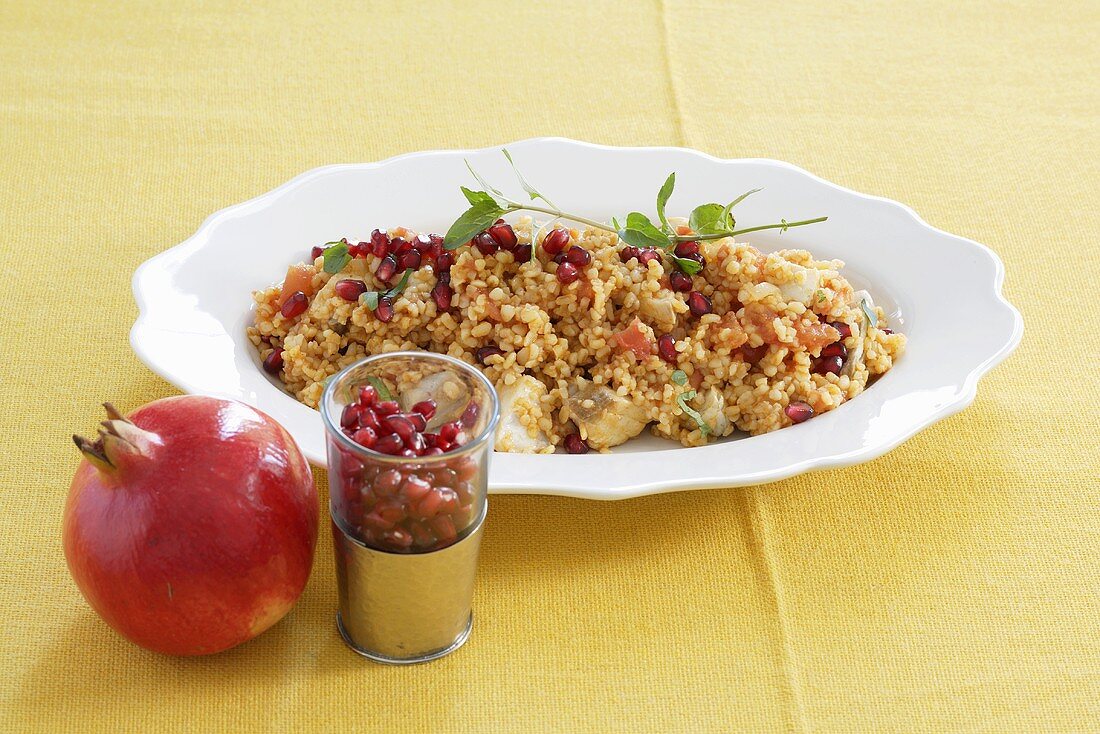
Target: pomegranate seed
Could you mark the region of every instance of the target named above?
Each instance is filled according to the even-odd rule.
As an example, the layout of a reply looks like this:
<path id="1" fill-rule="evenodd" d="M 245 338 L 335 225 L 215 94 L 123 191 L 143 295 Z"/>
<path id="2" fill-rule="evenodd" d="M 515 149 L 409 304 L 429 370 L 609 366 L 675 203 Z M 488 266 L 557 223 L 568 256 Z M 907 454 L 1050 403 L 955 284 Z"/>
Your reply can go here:
<path id="1" fill-rule="evenodd" d="M 401 413 L 400 415 L 407 419 L 412 423 L 414 428 L 417 433 L 423 432 L 426 428 L 426 419 L 422 414 L 415 412 Z"/>
<path id="2" fill-rule="evenodd" d="M 280 313 L 283 317 L 289 319 L 297 317 L 307 310 L 309 303 L 307 296 L 301 291 L 296 291 L 283 302 Z"/>
<path id="3" fill-rule="evenodd" d="M 760 361 L 764 357 L 768 350 L 768 344 L 762 344 L 756 347 L 751 347 L 746 344 L 740 347 L 740 352 L 743 358 L 746 362 L 754 364 Z"/>
<path id="4" fill-rule="evenodd" d="M 393 255 L 398 256 L 412 249 L 412 243 L 400 237 L 396 237 L 391 240 L 390 251 Z"/>
<path id="5" fill-rule="evenodd" d="M 311 259 L 315 260 L 323 255 L 324 248 L 318 246 L 314 246 L 311 250 Z"/>
<path id="6" fill-rule="evenodd" d="M 358 417 L 358 425 L 361 427 L 369 427 L 373 429 L 377 432 L 380 427 L 380 423 L 379 416 L 372 407 L 362 407 L 361 405 Z"/>
<path id="7" fill-rule="evenodd" d="M 413 249 L 423 254 L 428 252 L 433 248 L 434 244 L 430 236 L 426 234 L 420 234 L 412 240 Z"/>
<path id="8" fill-rule="evenodd" d="M 376 318 L 384 323 L 391 321 L 394 315 L 394 310 L 391 299 L 385 298 L 381 298 L 374 310 L 374 314 Z"/>
<path id="9" fill-rule="evenodd" d="M 552 256 L 551 260 L 556 264 L 560 264 L 566 261 L 566 255 L 564 251 L 556 254 Z"/>
<path id="10" fill-rule="evenodd" d="M 452 252 L 448 251 L 443 251 L 436 257 L 436 271 L 440 273 L 445 272 L 454 264 L 454 256 Z"/>
<path id="11" fill-rule="evenodd" d="M 669 279 L 669 288 L 675 292 L 686 292 L 692 289 L 693 283 L 692 278 L 679 270 L 671 272 Z"/>
<path id="12" fill-rule="evenodd" d="M 375 271 L 375 276 L 382 282 L 388 284 L 394 276 L 397 270 L 398 264 L 394 255 L 386 255 L 380 262 Z"/>
<path id="13" fill-rule="evenodd" d="M 498 355 L 503 355 L 504 351 L 497 346 L 489 345 L 477 349 L 475 354 L 478 362 L 483 365 L 488 365 L 488 359 L 493 356 Z"/>
<path id="14" fill-rule="evenodd" d="M 675 252 L 676 256 L 681 257 L 688 257 L 699 254 L 700 250 L 699 242 L 695 241 L 687 241 L 685 242 L 681 242 L 676 245 Z"/>
<path id="15" fill-rule="evenodd" d="M 639 263 L 644 266 L 648 266 L 648 263 L 655 260 L 660 261 L 660 254 L 654 249 L 650 248 L 640 249 L 638 256 Z"/>
<path id="16" fill-rule="evenodd" d="M 793 423 L 800 423 L 814 416 L 814 411 L 811 405 L 802 401 L 795 401 L 786 406 L 785 411 L 786 416 L 791 419 Z"/>
<path id="17" fill-rule="evenodd" d="M 556 276 L 560 283 L 567 285 L 574 282 L 580 277 L 580 273 L 576 266 L 568 262 L 564 262 L 557 266 Z"/>
<path id="18" fill-rule="evenodd" d="M 447 284 L 443 282 L 439 282 L 433 288 L 431 292 L 431 296 L 436 305 L 438 311 L 442 312 L 447 311 L 451 308 L 453 293 L 452 288 Z"/>
<path id="19" fill-rule="evenodd" d="M 429 519 L 435 516 L 439 511 L 444 502 L 444 500 L 441 489 L 432 491 L 429 484 L 428 489 L 417 504 L 414 513 L 418 517 L 422 519 Z"/>
<path id="20" fill-rule="evenodd" d="M 441 515 L 434 518 L 430 521 L 430 525 L 436 534 L 440 542 L 449 542 L 454 540 L 457 535 L 453 522 L 449 516 Z"/>
<path id="21" fill-rule="evenodd" d="M 378 438 L 373 448 L 377 451 L 383 453 L 393 455 L 399 454 L 404 448 L 404 442 L 401 437 L 395 433 L 391 433 Z"/>
<path id="22" fill-rule="evenodd" d="M 842 360 L 847 358 L 848 351 L 842 342 L 837 342 L 826 346 L 822 349 L 821 354 L 822 357 L 840 357 Z"/>
<path id="23" fill-rule="evenodd" d="M 515 249 L 518 243 L 516 235 L 512 227 L 503 221 L 499 221 L 487 230 L 488 233 L 501 249 L 511 251 Z"/>
<path id="24" fill-rule="evenodd" d="M 383 532 L 382 538 L 385 543 L 397 549 L 406 549 L 412 546 L 413 540 L 412 534 L 402 528 L 395 528 Z"/>
<path id="25" fill-rule="evenodd" d="M 629 262 L 632 259 L 638 258 L 640 254 L 639 248 L 632 246 L 625 246 L 619 251 L 620 259 L 625 263 Z"/>
<path id="26" fill-rule="evenodd" d="M 430 233 L 428 236 L 434 246 L 442 247 L 444 240 L 444 236 L 436 233 Z"/>
<path id="27" fill-rule="evenodd" d="M 839 374 L 843 366 L 843 359 L 839 356 L 830 356 L 828 357 L 822 357 L 815 361 L 811 371 L 816 374 Z"/>
<path id="28" fill-rule="evenodd" d="M 570 263 L 578 267 L 583 267 L 589 265 L 592 259 L 591 255 L 587 250 L 582 247 L 574 245 L 566 251 L 566 260 Z"/>
<path id="29" fill-rule="evenodd" d="M 382 517 L 381 514 L 374 510 L 363 517 L 363 521 L 364 525 L 378 531 L 384 531 L 393 527 L 393 523 Z"/>
<path id="30" fill-rule="evenodd" d="M 376 388 L 370 384 L 360 386 L 358 393 L 358 401 L 361 405 L 368 406 L 372 405 L 378 400 L 378 393 Z"/>
<path id="31" fill-rule="evenodd" d="M 463 427 L 468 428 L 472 427 L 475 423 L 479 414 L 479 406 L 474 401 L 469 402 L 459 420 L 459 422 Z"/>
<path id="32" fill-rule="evenodd" d="M 414 539 L 414 543 L 421 548 L 429 547 L 435 543 L 435 536 L 426 526 L 418 522 L 410 522 L 408 525 L 408 530 Z"/>
<path id="33" fill-rule="evenodd" d="M 407 500 L 416 502 L 428 495 L 432 490 L 432 485 L 423 479 L 415 476 L 408 476 L 402 485 L 401 490 Z"/>
<path id="34" fill-rule="evenodd" d="M 428 448 L 424 439 L 423 434 L 419 433 L 413 433 L 409 438 L 405 439 L 405 444 L 406 448 L 412 450 L 416 456 L 421 456 L 426 449 Z"/>
<path id="35" fill-rule="evenodd" d="M 374 446 L 377 439 L 377 434 L 372 428 L 364 427 L 359 429 L 353 434 L 352 438 L 355 442 L 363 446 L 370 448 Z"/>
<path id="36" fill-rule="evenodd" d="M 462 425 L 458 421 L 446 423 L 440 426 L 439 432 L 440 440 L 442 441 L 453 442 L 462 429 Z"/>
<path id="37" fill-rule="evenodd" d="M 474 488 L 470 482 L 461 482 L 455 485 L 455 491 L 459 501 L 466 504 L 470 503 L 474 497 Z"/>
<path id="38" fill-rule="evenodd" d="M 385 257 L 390 252 L 390 238 L 387 232 L 378 229 L 374 229 L 371 234 L 370 239 L 373 254 L 378 257 Z"/>
<path id="39" fill-rule="evenodd" d="M 434 416 L 437 409 L 436 401 L 429 399 L 414 404 L 411 408 L 411 412 L 421 414 L 426 420 L 430 420 Z"/>
<path id="40" fill-rule="evenodd" d="M 443 449 L 436 446 L 432 446 L 425 449 L 421 454 L 423 456 L 432 456 L 441 455 L 446 452 Z"/>
<path id="41" fill-rule="evenodd" d="M 275 348 L 263 361 L 263 369 L 270 374 L 277 375 L 282 369 L 284 364 L 283 355 L 284 350 L 281 348 Z"/>
<path id="42" fill-rule="evenodd" d="M 514 252 L 514 260 L 521 263 L 530 261 L 532 254 L 532 248 L 531 244 L 524 244 L 517 247 Z"/>
<path id="43" fill-rule="evenodd" d="M 571 454 L 585 454 L 591 449 L 586 442 L 581 437 L 578 433 L 570 433 L 565 436 L 563 440 L 563 444 L 567 452 Z"/>
<path id="44" fill-rule="evenodd" d="M 442 503 L 440 509 L 442 512 L 450 514 L 457 510 L 459 505 L 459 497 L 455 490 L 443 487 L 436 490 L 441 498 Z"/>
<path id="45" fill-rule="evenodd" d="M 374 482 L 373 487 L 376 493 L 382 496 L 389 496 L 396 492 L 402 481 L 402 475 L 397 469 L 391 469 L 380 473 Z"/>
<path id="46" fill-rule="evenodd" d="M 473 242 L 476 249 L 484 256 L 489 256 L 495 253 L 499 248 L 496 242 L 488 232 L 484 231 L 474 237 Z"/>
<path id="47" fill-rule="evenodd" d="M 661 358 L 667 362 L 673 364 L 677 362 L 678 355 L 675 346 L 675 339 L 669 334 L 665 334 L 660 337 L 657 342 L 658 352 Z"/>
<path id="48" fill-rule="evenodd" d="M 893 329 L 887 328 L 882 328 L 881 330 L 884 334 L 889 335 L 894 333 Z"/>
<path id="49" fill-rule="evenodd" d="M 569 234 L 567 230 L 558 228 L 550 231 L 543 239 L 542 246 L 545 252 L 552 255 L 562 252 L 569 243 Z"/>
<path id="50" fill-rule="evenodd" d="M 711 313 L 713 307 L 710 299 L 699 291 L 692 291 L 688 297 L 687 301 L 692 314 L 698 317 Z"/>
<path id="51" fill-rule="evenodd" d="M 445 452 L 450 450 L 456 446 L 452 441 L 439 437 L 441 438 L 437 438 L 435 448 L 439 448 L 441 451 Z"/>
<path id="52" fill-rule="evenodd" d="M 351 279 L 344 279 L 337 282 L 334 288 L 335 292 L 343 299 L 350 302 L 358 301 L 359 297 L 367 291 L 367 286 L 363 281 Z"/>
<path id="53" fill-rule="evenodd" d="M 401 270 L 411 269 L 415 270 L 420 267 L 422 260 L 421 253 L 414 249 L 411 249 L 402 254 L 399 258 L 398 264 Z"/>
<path id="54" fill-rule="evenodd" d="M 361 409 L 359 405 L 353 403 L 344 407 L 341 416 L 341 426 L 344 428 L 353 428 L 359 425 L 359 417 Z"/>
<path id="55" fill-rule="evenodd" d="M 388 400 L 379 402 L 375 407 L 375 411 L 382 417 L 392 415 L 397 413 L 401 410 L 399 405 L 396 401 Z"/>
<path id="56" fill-rule="evenodd" d="M 469 481 L 476 475 L 478 467 L 476 461 L 469 457 L 465 457 L 456 461 L 453 467 L 456 474 L 456 478 L 463 481 Z"/>
<path id="57" fill-rule="evenodd" d="M 838 331 L 842 340 L 849 338 L 852 333 L 851 328 L 847 323 L 841 322 L 831 322 L 828 324 Z"/>

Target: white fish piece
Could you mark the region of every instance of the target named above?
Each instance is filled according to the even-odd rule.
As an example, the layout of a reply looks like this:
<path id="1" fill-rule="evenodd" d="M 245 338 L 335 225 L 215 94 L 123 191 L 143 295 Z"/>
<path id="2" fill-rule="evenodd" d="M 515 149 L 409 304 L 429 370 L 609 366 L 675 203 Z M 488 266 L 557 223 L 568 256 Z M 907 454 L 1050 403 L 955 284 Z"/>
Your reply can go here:
<path id="1" fill-rule="evenodd" d="M 677 312 L 686 312 L 688 309 L 686 305 L 668 293 L 660 296 L 641 296 L 639 310 L 647 323 L 657 328 L 658 331 L 667 332 L 675 328 L 677 324 Z"/>
<path id="2" fill-rule="evenodd" d="M 496 433 L 496 445 L 499 450 L 517 453 L 536 453 L 551 446 L 548 436 L 540 428 L 533 437 L 520 419 L 521 414 L 525 414 L 537 409 L 541 399 L 548 393 L 545 384 L 530 375 L 523 375 L 510 385 L 503 385 L 497 388 L 500 405 L 500 420 Z"/>
<path id="3" fill-rule="evenodd" d="M 795 275 L 795 280 L 778 285 L 779 290 L 785 300 L 800 302 L 807 306 L 811 305 L 821 282 L 821 271 L 815 268 L 809 268 L 791 263 L 789 267 Z"/>
<path id="4" fill-rule="evenodd" d="M 703 397 L 703 403 L 699 413 L 710 428 L 713 434 L 718 437 L 728 435 L 732 430 L 733 426 L 724 414 L 725 397 L 717 387 L 711 386 Z"/>
<path id="5" fill-rule="evenodd" d="M 582 379 L 570 387 L 567 405 L 572 420 L 577 426 L 581 436 L 594 448 L 606 448 L 621 444 L 641 433 L 649 422 L 647 410 L 620 396 L 607 387 Z"/>
<path id="6" fill-rule="evenodd" d="M 429 399 L 435 400 L 437 406 L 436 413 L 427 425 L 428 430 L 433 430 L 444 423 L 455 420 L 461 416 L 473 395 L 463 381 L 445 371 L 428 374 L 415 385 L 404 390 L 399 397 L 399 403 L 403 411 L 408 411 L 414 404 Z"/>
<path id="7" fill-rule="evenodd" d="M 850 351 L 841 371 L 842 375 L 851 376 L 861 362 L 864 349 L 864 343 L 868 334 L 865 318 L 861 318 L 857 324 L 853 326 L 853 335 L 857 337 L 856 346 Z M 859 290 L 854 293 L 851 305 L 858 307 L 861 301 L 866 301 L 867 305 L 873 310 L 874 306 L 873 298 L 867 290 Z"/>

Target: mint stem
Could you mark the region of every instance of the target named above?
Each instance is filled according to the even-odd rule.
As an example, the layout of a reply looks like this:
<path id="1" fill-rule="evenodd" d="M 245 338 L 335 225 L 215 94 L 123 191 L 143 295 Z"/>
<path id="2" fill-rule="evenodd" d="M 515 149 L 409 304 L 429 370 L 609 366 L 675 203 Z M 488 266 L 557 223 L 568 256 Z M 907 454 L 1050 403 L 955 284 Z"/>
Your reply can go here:
<path id="1" fill-rule="evenodd" d="M 826 221 L 828 217 L 819 217 L 811 219 L 791 222 L 763 225 L 726 232 L 710 234 L 670 235 L 670 239 L 675 243 L 691 241 L 698 241 L 719 239 L 759 231 L 771 229 L 787 229 Z M 567 219 L 609 232 L 618 234 L 617 230 L 608 224 L 559 210 L 515 201 L 508 199 L 508 205 L 507 212 L 524 211 L 531 211 L 551 215 L 557 218 Z"/>

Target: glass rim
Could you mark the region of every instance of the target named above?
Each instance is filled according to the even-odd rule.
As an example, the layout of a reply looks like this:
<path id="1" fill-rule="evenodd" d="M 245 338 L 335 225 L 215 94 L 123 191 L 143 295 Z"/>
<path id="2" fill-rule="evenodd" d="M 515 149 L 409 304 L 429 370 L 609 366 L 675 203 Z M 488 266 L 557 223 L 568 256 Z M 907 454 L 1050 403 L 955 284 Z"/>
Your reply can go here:
<path id="1" fill-rule="evenodd" d="M 493 434 L 500 417 L 500 405 L 496 389 L 481 370 L 452 356 L 428 351 L 414 351 L 406 350 L 371 355 L 349 365 L 333 375 L 324 389 L 319 406 L 325 431 L 348 449 L 373 461 L 398 464 L 423 464 L 452 459 L 477 451 Z M 473 375 L 485 387 L 490 399 L 491 415 L 481 432 L 474 438 L 461 446 L 438 455 L 412 457 L 382 453 L 356 443 L 342 431 L 330 411 L 330 403 L 335 404 L 334 396 L 338 385 L 347 377 L 350 372 L 373 362 L 384 360 L 389 358 L 409 358 L 435 360 L 452 365 L 462 371 Z"/>

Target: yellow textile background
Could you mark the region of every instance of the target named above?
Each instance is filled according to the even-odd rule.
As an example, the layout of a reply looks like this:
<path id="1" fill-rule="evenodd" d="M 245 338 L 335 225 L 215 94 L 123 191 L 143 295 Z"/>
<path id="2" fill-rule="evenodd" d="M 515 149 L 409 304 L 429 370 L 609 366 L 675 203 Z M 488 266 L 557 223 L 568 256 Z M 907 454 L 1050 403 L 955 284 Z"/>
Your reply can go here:
<path id="1" fill-rule="evenodd" d="M 0 731 L 298 731 L 1100 731 L 1100 263 L 1100 48 L 1100 3 L 744 3 L 703 2 L 405 3 L 46 2 L 0 2 L 0 263 L 3 267 L 0 373 L 0 569 Z M 1023 311 L 1027 330 L 1019 351 L 981 383 L 976 404 L 873 463 L 748 489 L 684 493 L 613 503 L 534 497 L 496 498 L 485 537 L 473 639 L 461 652 L 434 664 L 404 669 L 367 665 L 344 648 L 333 626 L 335 586 L 326 531 L 308 589 L 287 620 L 249 645 L 206 659 L 167 659 L 142 651 L 112 634 L 85 605 L 65 570 L 59 539 L 59 517 L 77 454 L 68 435 L 93 431 L 105 398 L 127 410 L 175 391 L 140 365 L 126 339 L 135 311 L 128 282 L 138 263 L 187 237 L 211 211 L 251 198 L 316 165 L 374 160 L 417 149 L 482 146 L 538 135 L 561 135 L 610 144 L 680 144 L 725 157 L 760 156 L 788 160 L 842 185 L 909 203 L 932 224 L 991 245 L 1007 263 L 1007 297 Z"/>

